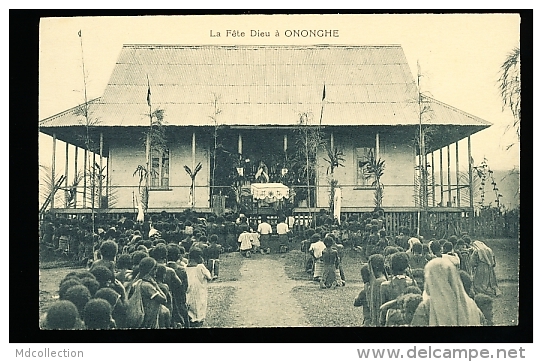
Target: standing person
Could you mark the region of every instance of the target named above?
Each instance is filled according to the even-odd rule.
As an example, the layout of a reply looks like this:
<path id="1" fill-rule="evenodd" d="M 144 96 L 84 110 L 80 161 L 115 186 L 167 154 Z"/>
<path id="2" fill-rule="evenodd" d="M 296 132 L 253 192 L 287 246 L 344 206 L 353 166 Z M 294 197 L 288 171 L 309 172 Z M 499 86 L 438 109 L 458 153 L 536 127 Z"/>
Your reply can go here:
<path id="1" fill-rule="evenodd" d="M 182 318 L 184 321 L 184 327 L 187 328 L 189 327 L 189 321 L 188 312 L 186 304 L 186 293 L 188 286 L 188 278 L 186 272 L 186 266 L 188 261 L 187 259 L 185 264 L 183 261 L 185 252 L 184 248 L 183 248 L 173 243 L 167 246 L 167 261 L 166 266 L 173 269 L 178 277 L 181 281 L 182 285 L 181 291 L 178 295 L 177 305 L 181 313 Z"/>
<path id="2" fill-rule="evenodd" d="M 155 279 L 157 263 L 155 259 L 151 257 L 145 257 L 140 261 L 138 269 L 138 275 L 136 279 L 131 285 L 128 294 L 129 305 L 130 303 L 130 298 L 135 293 L 136 288 L 140 288 L 141 301 L 143 306 L 144 314 L 143 321 L 140 326 L 130 326 L 134 328 L 144 328 L 157 329 L 160 327 L 159 323 L 160 319 L 160 312 L 164 310 L 160 307 L 167 304 L 167 299 L 165 295 L 160 289 Z M 127 314 L 131 313 L 128 309 Z"/>
<path id="3" fill-rule="evenodd" d="M 381 284 L 388 279 L 385 271 L 384 260 L 384 256 L 380 254 L 372 254 L 369 258 L 370 284 L 369 307 L 371 314 L 371 326 L 379 326 L 380 306 L 382 305 L 381 298 Z"/>
<path id="4" fill-rule="evenodd" d="M 325 244 L 321 241 L 321 237 L 319 233 L 316 233 L 311 236 L 311 244 L 309 248 L 309 252 L 312 256 L 313 260 L 313 280 L 319 282 L 323 274 L 324 269 L 323 267 L 324 265 L 322 259 L 322 251 L 326 248 Z"/>
<path id="5" fill-rule="evenodd" d="M 173 298 L 168 285 L 165 281 L 166 277 L 166 266 L 158 264 L 156 270 L 155 279 L 159 288 L 166 297 L 166 303 L 161 307 L 162 311 L 159 316 L 159 324 L 160 328 L 170 328 L 172 325 L 172 318 L 173 304 L 172 300 Z M 165 309 L 163 308 L 165 304 Z"/>
<path id="6" fill-rule="evenodd" d="M 227 215 L 224 223 L 225 245 L 225 251 L 228 252 L 232 252 L 236 250 L 237 242 L 236 229 L 236 225 L 234 221 L 233 220 L 233 216 L 231 215 Z"/>
<path id="7" fill-rule="evenodd" d="M 167 260 L 168 249 L 165 244 L 160 243 L 154 247 L 152 254 L 156 261 L 158 266 L 163 266 L 167 269 L 165 270 L 164 283 L 168 285 L 168 286 L 172 296 L 172 309 L 170 309 L 172 326 L 180 328 L 185 325 L 185 321 L 183 317 L 185 294 L 185 289 L 180 279 L 174 269 L 167 266 Z"/>
<path id="8" fill-rule="evenodd" d="M 442 258 L 446 258 L 450 260 L 459 270 L 460 268 L 460 259 L 457 253 L 455 253 L 452 242 L 448 241 L 445 241 L 442 245 Z"/>
<path id="9" fill-rule="evenodd" d="M 258 225 L 258 229 L 257 230 L 260 235 L 260 238 L 261 248 L 265 253 L 269 254 L 271 250 L 270 249 L 270 238 L 272 233 L 272 229 L 271 225 L 267 222 L 267 216 L 264 215 L 260 218 L 262 218 L 262 222 Z"/>
<path id="10" fill-rule="evenodd" d="M 322 289 L 327 288 L 334 288 L 338 285 L 338 281 L 336 279 L 336 274 L 335 270 L 338 269 L 339 259 L 338 253 L 336 249 L 332 248 L 334 241 L 331 236 L 326 236 L 323 242 L 326 247 L 322 252 L 323 269 L 323 274 L 320 280 L 320 286 Z"/>
<path id="11" fill-rule="evenodd" d="M 219 259 L 222 248 L 218 243 L 219 238 L 217 234 L 212 234 L 210 237 L 210 244 L 206 251 L 206 259 L 207 267 L 211 274 L 214 279 L 218 278 L 219 272 L 219 267 L 220 261 Z"/>
<path id="12" fill-rule="evenodd" d="M 501 292 L 498 287 L 495 271 L 496 260 L 493 251 L 484 243 L 480 241 L 474 241 L 471 245 L 473 249 L 470 260 L 473 278 L 473 286 L 475 293 L 482 293 L 497 296 L 501 294 Z"/>
<path id="13" fill-rule="evenodd" d="M 441 258 L 435 258 L 427 263 L 425 270 L 425 277 L 424 298 L 415 311 L 411 324 L 413 326 L 478 326 L 482 325 L 483 315 L 474 301 L 466 293 L 457 269 L 449 260 Z"/>
<path id="14" fill-rule="evenodd" d="M 407 275 L 407 270 L 409 266 L 408 261 L 408 255 L 404 252 L 397 252 L 392 255 L 391 260 L 391 271 L 393 275 L 390 280 L 382 282 L 380 286 L 380 292 L 381 296 L 380 303 L 384 304 L 392 300 L 396 299 L 400 296 L 406 293 L 407 288 L 411 286 L 417 286 L 415 281 Z M 380 325 L 384 325 L 386 320 L 386 314 L 380 316 Z"/>
<path id="15" fill-rule="evenodd" d="M 191 327 L 201 327 L 203 324 L 206 317 L 208 292 L 207 287 L 207 282 L 213 279 L 208 269 L 203 264 L 202 251 L 196 248 L 189 251 L 189 262 L 186 268 L 186 272 L 188 277 L 188 287 L 186 295 L 187 299 L 188 314 L 190 319 L 189 322 Z"/>
<path id="16" fill-rule="evenodd" d="M 301 250 L 304 254 L 304 262 L 305 272 L 309 274 L 313 274 L 314 261 L 312 257 L 308 258 L 307 259 L 307 254 L 309 250 L 309 248 L 311 244 L 311 238 L 315 231 L 314 229 L 307 229 L 304 233 L 305 238 L 306 239 L 301 242 Z"/>
<path id="17" fill-rule="evenodd" d="M 369 307 L 370 287 L 370 283 L 371 277 L 368 264 L 363 264 L 363 265 L 360 271 L 362 280 L 364 287 L 362 291 L 358 295 L 354 302 L 354 306 L 359 307 L 357 306 L 362 306 L 363 320 L 363 326 L 370 326 L 371 322 L 371 312 Z"/>

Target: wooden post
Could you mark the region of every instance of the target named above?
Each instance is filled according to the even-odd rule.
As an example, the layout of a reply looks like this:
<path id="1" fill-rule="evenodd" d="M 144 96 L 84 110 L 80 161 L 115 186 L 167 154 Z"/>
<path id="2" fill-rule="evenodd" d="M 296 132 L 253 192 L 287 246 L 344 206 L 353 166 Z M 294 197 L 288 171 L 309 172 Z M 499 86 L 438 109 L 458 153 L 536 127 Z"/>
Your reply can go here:
<path id="1" fill-rule="evenodd" d="M 66 145 L 65 150 L 65 172 L 64 170 L 65 178 L 64 184 L 65 192 L 64 190 L 65 198 L 65 208 L 69 207 L 68 206 L 68 194 L 69 196 L 68 189 L 68 179 L 69 169 L 68 171 L 69 166 L 68 162 L 69 148 L 69 143 L 66 142 L 65 145 Z"/>
<path id="2" fill-rule="evenodd" d="M 88 155 L 88 151 L 85 147 L 84 152 L 84 164 L 83 183 L 84 183 L 83 187 L 83 208 L 86 208 L 87 190 L 87 169 L 88 165 L 87 163 Z"/>
<path id="3" fill-rule="evenodd" d="M 439 150 L 440 165 L 439 163 L 440 171 L 440 203 L 441 207 L 445 206 L 443 202 L 444 193 L 443 184 L 443 150 L 441 147 Z"/>
<path id="4" fill-rule="evenodd" d="M 433 150 L 431 153 L 431 171 L 432 175 L 431 179 L 432 189 L 432 206 L 435 207 L 435 178 L 434 173 L 435 169 L 434 152 Z"/>
<path id="5" fill-rule="evenodd" d="M 51 206 L 51 210 L 53 210 L 55 206 L 54 204 L 55 194 L 54 188 L 56 182 L 55 178 L 56 150 L 56 133 L 53 133 L 53 145 L 52 158 L 51 175 L 52 195 L 50 204 Z"/>
<path id="6" fill-rule="evenodd" d="M 109 147 L 108 152 L 108 154 L 106 162 L 106 191 L 107 203 L 108 203 L 107 207 L 109 208 L 109 190 L 109 176 L 110 164 L 110 160 L 111 154 L 110 156 L 111 151 Z"/>
<path id="7" fill-rule="evenodd" d="M 330 147 L 332 151 L 334 148 L 334 134 L 335 133 L 331 132 L 330 137 Z"/>
<path id="8" fill-rule="evenodd" d="M 94 233 L 95 231 L 95 208 L 96 186 L 96 170 L 95 166 L 96 162 L 96 153 L 92 151 L 92 169 L 91 194 L 92 199 L 91 200 L 91 207 L 92 229 Z"/>
<path id="9" fill-rule="evenodd" d="M 196 135 L 195 131 L 193 131 L 192 138 L 192 172 L 194 172 L 196 165 Z M 191 207 L 194 208 L 195 206 L 195 189 L 196 191 L 195 183 L 195 179 L 194 182 L 192 186 L 192 194 Z"/>
<path id="10" fill-rule="evenodd" d="M 92 151 L 92 175 L 91 188 L 92 186 L 91 193 L 91 198 L 92 196 L 91 205 L 92 210 L 93 216 L 94 214 L 94 209 L 96 205 L 95 201 L 96 197 L 96 166 L 95 168 L 96 162 L 96 153 Z M 94 216 L 93 217 L 94 220 Z"/>
<path id="11" fill-rule="evenodd" d="M 450 158 L 450 147 L 451 146 L 447 145 L 447 174 L 448 194 L 448 201 L 450 204 L 451 207 L 452 194 L 451 191 L 451 177 Z"/>
<path id="12" fill-rule="evenodd" d="M 194 170 L 196 165 L 196 135 L 195 130 L 192 135 L 192 170 Z"/>
<path id="13" fill-rule="evenodd" d="M 471 138 L 469 134 L 468 139 L 468 161 L 469 169 L 468 167 L 469 177 L 469 205 L 471 210 L 470 215 L 471 216 L 469 219 L 470 223 L 469 228 L 471 229 L 468 231 L 472 232 L 474 228 L 474 209 L 473 180 L 472 168 L 471 143 Z"/>
<path id="14" fill-rule="evenodd" d="M 100 171 L 99 178 L 98 191 L 99 195 L 98 202 L 98 208 L 102 209 L 102 190 L 103 182 L 102 178 L 103 174 L 102 172 L 103 154 L 103 132 L 100 132 L 100 143 L 99 147 L 100 147 L 99 153 L 100 151 L 99 158 L 99 173 Z"/>
<path id="15" fill-rule="evenodd" d="M 78 148 L 75 144 L 74 146 L 74 182 L 75 182 L 78 175 Z M 74 198 L 74 208 L 78 207 L 77 206 L 77 202 L 78 188 L 76 185 L 75 189 Z"/>
<path id="16" fill-rule="evenodd" d="M 459 145 L 457 141 L 456 141 L 455 145 L 456 149 L 455 155 L 456 159 L 456 189 L 457 189 L 456 193 L 457 201 L 456 206 L 459 207 L 460 207 L 460 189 L 459 164 Z"/>
<path id="17" fill-rule="evenodd" d="M 470 208 L 473 208 L 474 203 L 473 186 L 473 181 L 472 164 L 471 159 L 472 161 L 471 150 L 471 139 L 469 135 L 468 138 L 468 156 L 469 170 L 468 168 L 469 176 L 469 204 Z"/>

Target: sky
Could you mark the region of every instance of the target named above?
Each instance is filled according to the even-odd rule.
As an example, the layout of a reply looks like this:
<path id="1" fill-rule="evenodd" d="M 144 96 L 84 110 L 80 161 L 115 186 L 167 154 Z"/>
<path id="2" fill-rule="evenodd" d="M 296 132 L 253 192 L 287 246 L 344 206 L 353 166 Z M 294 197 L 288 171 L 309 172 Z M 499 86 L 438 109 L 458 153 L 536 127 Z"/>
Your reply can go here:
<path id="1" fill-rule="evenodd" d="M 472 155 L 477 165 L 486 157 L 492 169 L 509 170 L 519 165 L 519 146 L 514 130 L 506 130 L 514 119 L 508 109 L 503 110 L 498 88 L 499 69 L 509 52 L 519 45 L 519 31 L 520 17 L 516 14 L 443 14 L 394 15 L 382 14 L 378 15 L 243 15 L 221 16 L 162 16 L 43 18 L 40 24 L 39 81 L 39 116 L 40 120 L 84 102 L 83 59 L 87 78 L 87 94 L 89 99 L 102 96 L 123 44 L 202 44 L 235 45 L 274 44 L 289 45 L 331 44 L 374 45 L 401 44 L 414 76 L 417 71 L 418 61 L 423 75 L 421 89 L 439 100 L 493 123 L 491 127 L 472 136 Z M 285 30 L 310 29 L 338 30 L 338 37 L 316 38 L 294 38 L 285 36 Z M 51 166 L 52 142 L 50 136 L 39 134 L 39 163 Z M 63 172 L 65 149 L 63 142 L 58 142 L 56 161 L 57 175 Z M 245 31 L 245 37 L 224 36 L 227 30 Z M 460 160 L 466 160 L 466 141 L 460 141 Z M 271 37 L 250 37 L 251 30 L 271 33 Z M 211 32 L 221 32 L 222 37 L 210 37 Z M 513 143 L 513 147 L 506 151 L 506 147 Z M 277 29 L 280 37 L 274 36 Z M 82 37 L 77 36 L 80 29 Z"/>

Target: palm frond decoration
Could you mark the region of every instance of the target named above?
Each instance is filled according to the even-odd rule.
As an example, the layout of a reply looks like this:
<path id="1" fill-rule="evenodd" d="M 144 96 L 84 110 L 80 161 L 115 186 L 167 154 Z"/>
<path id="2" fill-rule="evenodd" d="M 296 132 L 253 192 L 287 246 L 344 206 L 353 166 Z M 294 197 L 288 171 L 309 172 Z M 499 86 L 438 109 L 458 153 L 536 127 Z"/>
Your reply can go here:
<path id="1" fill-rule="evenodd" d="M 51 176 L 51 168 L 43 165 L 39 165 L 40 181 L 39 185 L 39 189 L 40 207 L 44 204 L 45 201 L 53 191 L 54 185 L 58 183 L 62 176 L 62 175 L 55 176 L 54 182 L 52 181 Z M 62 202 L 62 197 L 61 193 L 55 193 L 55 204 L 58 205 Z"/>
<path id="2" fill-rule="evenodd" d="M 184 164 L 184 169 L 191 179 L 190 198 L 190 204 L 193 209 L 195 205 L 195 180 L 197 175 L 202 168 L 202 165 L 200 161 L 195 167 L 193 171 L 189 166 L 185 165 Z"/>
<path id="3" fill-rule="evenodd" d="M 373 151 L 374 150 L 370 150 L 366 158 L 367 160 L 367 170 L 366 179 L 373 179 L 371 186 L 375 186 L 375 191 L 374 198 L 375 208 L 382 208 L 382 203 L 384 191 L 384 186 L 381 182 L 381 177 L 383 176 L 385 167 L 385 161 L 379 158 L 377 160 Z"/>
<path id="4" fill-rule="evenodd" d="M 328 167 L 326 171 L 326 174 L 333 174 L 335 169 L 339 167 L 345 167 L 343 163 L 345 160 L 345 156 L 344 152 L 336 147 L 332 149 L 326 146 L 326 148 L 327 158 L 324 157 L 324 161 L 328 162 Z"/>
<path id="5" fill-rule="evenodd" d="M 516 47 L 509 53 L 500 68 L 499 88 L 503 104 L 503 108 L 509 108 L 513 114 L 514 120 L 512 125 L 515 129 L 518 137 L 520 136 L 521 104 L 521 70 L 520 49 Z"/>

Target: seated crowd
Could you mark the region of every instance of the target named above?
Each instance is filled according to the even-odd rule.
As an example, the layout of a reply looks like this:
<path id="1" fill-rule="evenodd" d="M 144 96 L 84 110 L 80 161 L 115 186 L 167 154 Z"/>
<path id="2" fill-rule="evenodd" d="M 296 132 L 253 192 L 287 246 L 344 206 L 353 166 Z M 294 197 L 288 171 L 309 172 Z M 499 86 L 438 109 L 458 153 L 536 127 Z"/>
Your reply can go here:
<path id="1" fill-rule="evenodd" d="M 88 270 L 69 272 L 59 285 L 58 300 L 52 304 L 40 321 L 41 329 L 56 329 L 190 328 L 203 326 L 207 311 L 207 283 L 219 277 L 220 253 L 237 251 L 248 258 L 253 253 L 269 253 L 270 237 L 273 230 L 264 218 L 256 225 L 251 225 L 243 214 L 239 218 L 210 216 L 206 219 L 189 215 L 181 221 L 162 212 L 161 217 L 151 219 L 141 225 L 125 217 L 115 221 L 102 220 L 97 233 L 91 233 L 92 227 L 86 220 L 64 219 L 53 222 L 46 219 L 41 230 L 41 243 L 55 251 L 72 256 L 86 266 Z M 491 249 L 481 241 L 472 241 L 467 234 L 426 242 L 422 236 L 412 236 L 407 228 L 401 228 L 399 234 L 393 237 L 386 233 L 383 213 L 370 213 L 360 221 L 354 218 L 336 223 L 328 218 L 320 221 L 320 227 L 305 229 L 300 250 L 311 256 L 305 262 L 305 270 L 322 289 L 346 286 L 346 280 L 342 264 L 347 247 L 362 260 L 360 272 L 364 287 L 353 303 L 361 309 L 365 326 L 492 325 L 492 296 L 499 295 L 494 269 L 496 260 Z M 276 229 L 281 246 L 288 244 L 292 232 L 285 217 L 280 217 Z"/>

